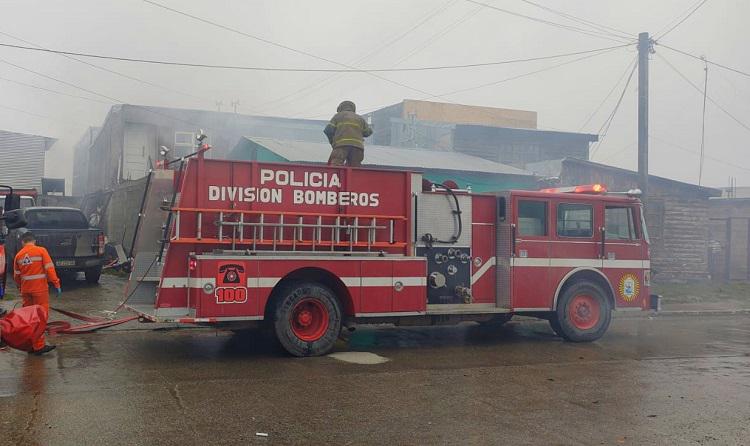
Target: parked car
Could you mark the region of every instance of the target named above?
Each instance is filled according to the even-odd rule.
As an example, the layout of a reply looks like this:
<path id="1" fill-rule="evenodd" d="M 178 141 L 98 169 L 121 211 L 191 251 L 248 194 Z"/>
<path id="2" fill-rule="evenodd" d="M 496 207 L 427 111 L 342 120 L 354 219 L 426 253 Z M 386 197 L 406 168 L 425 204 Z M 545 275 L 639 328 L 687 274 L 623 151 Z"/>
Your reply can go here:
<path id="1" fill-rule="evenodd" d="M 79 272 L 83 272 L 88 283 L 98 283 L 104 262 L 104 257 L 106 240 L 103 232 L 99 229 L 90 227 L 88 221 L 79 209 L 62 207 L 30 207 L 17 210 L 20 214 L 20 218 L 26 222 L 26 227 L 10 230 L 6 240 L 5 250 L 8 259 L 13 259 L 21 246 L 21 238 L 25 232 L 30 231 L 35 235 L 38 245 L 47 248 L 59 275 L 63 277 L 72 276 Z M 6 262 L 12 267 L 12 261 Z"/>

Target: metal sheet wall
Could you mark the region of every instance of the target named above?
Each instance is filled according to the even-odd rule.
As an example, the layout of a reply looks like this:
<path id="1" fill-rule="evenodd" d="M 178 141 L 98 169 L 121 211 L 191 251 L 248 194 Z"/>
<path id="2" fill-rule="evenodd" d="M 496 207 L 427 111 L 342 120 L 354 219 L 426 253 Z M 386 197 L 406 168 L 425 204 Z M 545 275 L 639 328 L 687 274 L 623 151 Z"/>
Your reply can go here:
<path id="1" fill-rule="evenodd" d="M 46 138 L 40 136 L 0 131 L 0 168 L 0 183 L 19 188 L 34 188 L 41 189 L 41 179 L 44 175 L 44 163 Z"/>

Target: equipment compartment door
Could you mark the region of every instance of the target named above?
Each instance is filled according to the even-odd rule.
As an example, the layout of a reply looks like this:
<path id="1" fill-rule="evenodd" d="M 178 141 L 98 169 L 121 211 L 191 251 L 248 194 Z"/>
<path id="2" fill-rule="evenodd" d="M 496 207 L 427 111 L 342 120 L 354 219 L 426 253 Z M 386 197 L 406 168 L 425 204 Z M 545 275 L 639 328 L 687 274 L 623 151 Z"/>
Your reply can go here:
<path id="1" fill-rule="evenodd" d="M 383 261 L 361 261 L 361 308 L 360 312 L 365 313 L 389 313 L 393 311 L 393 287 L 392 282 L 393 274 L 393 261 L 381 260 Z"/>

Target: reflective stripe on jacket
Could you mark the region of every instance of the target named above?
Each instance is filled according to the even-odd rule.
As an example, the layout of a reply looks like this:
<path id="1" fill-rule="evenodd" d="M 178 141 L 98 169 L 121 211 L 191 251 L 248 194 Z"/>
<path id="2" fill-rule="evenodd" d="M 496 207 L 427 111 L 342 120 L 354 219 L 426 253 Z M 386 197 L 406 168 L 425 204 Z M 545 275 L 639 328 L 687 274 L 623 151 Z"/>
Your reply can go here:
<path id="1" fill-rule="evenodd" d="M 345 146 L 350 146 L 364 149 L 364 138 L 370 136 L 373 132 L 371 128 L 363 118 L 351 110 L 344 109 L 335 114 L 324 130 L 333 148 Z"/>
<path id="2" fill-rule="evenodd" d="M 14 261 L 14 279 L 20 286 L 21 293 L 30 293 L 44 291 L 48 289 L 48 281 L 52 283 L 55 288 L 60 288 L 60 280 L 57 275 L 52 261 L 46 249 L 32 244 L 27 244 L 16 255 Z"/>

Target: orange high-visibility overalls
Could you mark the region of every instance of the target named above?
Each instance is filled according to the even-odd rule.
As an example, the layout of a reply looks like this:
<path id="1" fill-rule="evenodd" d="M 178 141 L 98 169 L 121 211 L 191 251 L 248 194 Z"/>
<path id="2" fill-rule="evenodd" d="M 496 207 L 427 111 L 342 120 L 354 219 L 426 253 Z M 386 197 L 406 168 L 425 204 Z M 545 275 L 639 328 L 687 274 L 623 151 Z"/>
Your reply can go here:
<path id="1" fill-rule="evenodd" d="M 46 249 L 29 242 L 16 255 L 14 261 L 14 280 L 19 284 L 24 306 L 35 305 L 41 305 L 49 314 L 49 296 L 48 281 L 52 283 L 55 288 L 61 288 L 60 280 L 57 275 L 52 261 Z M 34 351 L 39 350 L 45 346 L 45 339 L 43 335 L 34 342 Z"/>

